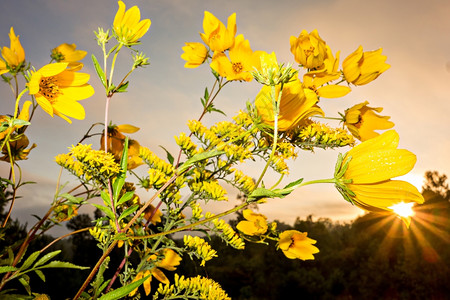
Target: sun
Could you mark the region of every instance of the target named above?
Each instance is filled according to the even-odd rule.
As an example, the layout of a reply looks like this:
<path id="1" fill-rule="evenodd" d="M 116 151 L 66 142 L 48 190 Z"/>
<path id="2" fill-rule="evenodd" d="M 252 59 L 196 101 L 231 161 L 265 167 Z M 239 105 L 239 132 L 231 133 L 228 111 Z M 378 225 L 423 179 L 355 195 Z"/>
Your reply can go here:
<path id="1" fill-rule="evenodd" d="M 413 209 L 412 208 L 414 204 L 413 202 L 407 203 L 401 202 L 399 203 L 389 207 L 388 208 L 392 209 L 394 213 L 395 213 L 399 216 L 405 218 L 412 217 L 415 213 Z"/>

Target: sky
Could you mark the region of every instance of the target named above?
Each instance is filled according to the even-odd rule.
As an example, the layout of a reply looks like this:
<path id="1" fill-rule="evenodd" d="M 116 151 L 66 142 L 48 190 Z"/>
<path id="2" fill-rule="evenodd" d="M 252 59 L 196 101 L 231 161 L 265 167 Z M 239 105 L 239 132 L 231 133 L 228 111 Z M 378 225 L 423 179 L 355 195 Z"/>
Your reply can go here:
<path id="1" fill-rule="evenodd" d="M 184 69 L 181 49 L 185 42 L 201 42 L 200 35 L 204 11 L 209 11 L 225 23 L 229 15 L 237 12 L 237 34 L 243 34 L 254 50 L 275 51 L 279 62 L 296 63 L 290 51 L 289 37 L 298 36 L 304 28 L 309 32 L 316 29 L 333 51 L 341 51 L 341 61 L 361 45 L 367 51 L 382 48 L 391 68 L 370 84 L 354 88 L 347 96 L 337 99 L 322 99 L 320 105 L 329 116 L 336 116 L 347 108 L 367 100 L 372 107 L 384 107 L 382 115 L 390 116 L 400 137 L 400 148 L 407 149 L 417 155 L 417 162 L 413 170 L 403 178 L 421 189 L 424 172 L 432 169 L 450 176 L 450 122 L 448 116 L 450 112 L 450 4 L 447 0 L 371 1 L 345 0 L 304 0 L 252 1 L 248 0 L 210 1 L 189 0 L 139 1 L 124 0 L 127 8 L 138 4 L 142 18 L 151 18 L 152 25 L 137 48 L 149 56 L 151 65 L 138 70 L 131 75 L 127 93 L 114 96 L 110 110 L 110 120 L 116 124 L 131 124 L 141 128 L 132 137 L 159 155 L 164 156 L 161 146 L 176 154 L 177 147 L 173 137 L 186 129 L 188 119 L 196 119 L 201 111 L 200 99 L 206 86 L 211 87 L 213 80 L 207 65 L 194 69 Z M 94 96 L 81 102 L 86 109 L 86 119 L 69 124 L 60 118 L 52 118 L 39 108 L 27 132 L 31 142 L 37 144 L 26 161 L 21 162 L 24 180 L 38 183 L 24 187 L 14 208 L 12 217 L 31 224 L 33 220 L 32 214 L 43 215 L 53 199 L 59 168 L 53 160 L 57 154 L 67 152 L 67 147 L 77 143 L 93 122 L 103 122 L 105 98 L 90 59 L 91 53 L 101 58 L 101 51 L 96 42 L 93 31 L 99 27 L 110 28 L 118 6 L 116 1 L 98 0 L 17 0 L 0 2 L 0 46 L 9 46 L 8 31 L 12 25 L 25 50 L 27 61 L 37 68 L 48 63 L 51 49 L 62 43 L 75 43 L 77 47 L 89 53 L 84 60 L 83 72 L 92 74 L 90 82 L 97 92 Z M 332 185 L 313 185 L 301 188 L 284 199 L 272 199 L 258 209 L 272 220 L 277 219 L 292 224 L 296 218 L 310 215 L 341 221 L 349 221 L 363 213 L 344 200 Z M 298 158 L 290 164 L 290 175 L 283 184 L 301 178 L 307 180 L 331 178 L 338 153 L 349 149 L 341 149 L 333 151 L 300 152 Z M 227 86 L 217 99 L 216 106 L 228 115 L 211 114 L 204 120 L 207 124 L 228 119 L 244 108 L 246 101 L 253 101 L 260 88 L 257 82 L 243 83 L 235 82 Z M 0 114 L 12 114 L 13 100 L 9 88 L 4 83 L 0 87 Z M 129 53 L 125 51 L 119 58 L 120 64 L 115 73 L 124 76 L 131 61 Z M 234 192 L 230 191 L 229 202 L 212 206 L 210 210 L 214 212 L 235 206 Z M 262 165 L 247 165 L 248 173 L 257 175 Z M 8 177 L 8 165 L 0 165 L 0 177 Z M 265 180 L 268 187 L 278 179 L 269 174 Z M 151 193 L 139 192 L 141 199 L 150 198 Z M 97 138 L 87 141 L 97 148 L 99 142 Z M 63 180 L 73 181 L 74 177 L 64 173 Z M 330 125 L 339 125 L 330 121 Z"/>

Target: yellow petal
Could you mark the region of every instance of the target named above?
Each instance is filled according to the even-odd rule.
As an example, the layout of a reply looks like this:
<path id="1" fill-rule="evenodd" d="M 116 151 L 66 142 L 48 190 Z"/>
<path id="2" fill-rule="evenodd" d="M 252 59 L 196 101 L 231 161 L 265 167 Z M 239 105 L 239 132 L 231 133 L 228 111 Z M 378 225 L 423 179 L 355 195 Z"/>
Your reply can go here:
<path id="1" fill-rule="evenodd" d="M 57 80 L 57 83 L 59 87 L 70 86 L 78 86 L 86 84 L 89 81 L 90 75 L 86 73 L 75 72 L 70 70 L 64 70 L 64 71 L 57 75 L 55 79 Z"/>
<path id="2" fill-rule="evenodd" d="M 317 92 L 320 97 L 327 98 L 337 98 L 342 97 L 348 94 L 351 90 L 351 88 L 347 86 L 333 85 L 325 85 L 317 90 Z"/>
<path id="3" fill-rule="evenodd" d="M 53 107 L 49 101 L 43 96 L 39 95 L 41 94 L 36 94 L 35 97 L 36 100 L 39 105 L 42 109 L 53 117 L 54 112 L 53 111 Z"/>
<path id="4" fill-rule="evenodd" d="M 350 156 L 355 157 L 364 153 L 367 152 L 383 149 L 396 149 L 399 141 L 399 137 L 398 133 L 394 130 L 389 130 L 380 135 L 376 137 L 363 142 L 353 148 L 348 152 L 346 156 Z"/>
<path id="5" fill-rule="evenodd" d="M 137 132 L 140 128 L 137 127 L 132 125 L 126 124 L 121 124 L 123 125 L 118 125 L 117 128 L 118 131 L 124 133 L 133 133 Z"/>
<path id="6" fill-rule="evenodd" d="M 60 87 L 60 91 L 67 97 L 73 100 L 82 100 L 91 97 L 94 93 L 95 92 L 92 86 L 88 84 L 85 84 L 81 86 L 70 87 L 72 86 L 61 88 Z"/>
<path id="7" fill-rule="evenodd" d="M 67 99 L 68 98 L 63 98 L 65 99 L 59 99 L 53 103 L 53 107 L 57 112 L 67 116 L 73 118 L 80 120 L 84 119 L 85 117 L 85 112 L 84 108 L 81 104 L 76 101 Z"/>
<path id="8" fill-rule="evenodd" d="M 387 180 L 391 178 L 404 175 L 410 171 L 414 166 L 416 162 L 416 156 L 408 150 L 402 149 L 389 149 L 385 150 L 377 150 L 368 152 L 363 155 L 354 156 L 350 162 L 344 176 L 345 179 L 352 179 L 354 184 L 368 184 Z"/>
<path id="9" fill-rule="evenodd" d="M 152 275 L 158 280 L 163 283 L 165 284 L 169 284 L 170 282 L 163 272 L 160 270 L 156 268 L 155 268 L 151 270 Z"/>
<path id="10" fill-rule="evenodd" d="M 420 204 L 424 202 L 424 198 L 415 186 L 405 181 L 397 180 L 389 180 L 374 184 L 350 184 L 346 185 L 356 194 L 354 201 L 358 206 L 368 211 L 378 212 L 385 211 L 392 211 L 389 207 L 402 202 L 415 202 Z"/>
<path id="11" fill-rule="evenodd" d="M 49 77 L 54 76 L 64 71 L 66 68 L 68 64 L 69 63 L 63 62 L 59 63 L 54 63 L 48 64 L 44 66 L 37 71 L 38 72 L 43 76 L 45 77 Z"/>

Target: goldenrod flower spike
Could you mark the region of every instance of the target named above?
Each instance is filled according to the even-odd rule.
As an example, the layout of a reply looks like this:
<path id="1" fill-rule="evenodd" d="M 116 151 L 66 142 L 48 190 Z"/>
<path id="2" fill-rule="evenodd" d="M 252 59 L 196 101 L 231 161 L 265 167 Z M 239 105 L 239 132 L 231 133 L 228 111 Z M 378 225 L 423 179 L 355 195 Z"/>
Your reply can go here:
<path id="1" fill-rule="evenodd" d="M 119 8 L 115 16 L 113 24 L 113 28 L 114 32 L 117 37 L 118 42 L 126 46 L 130 46 L 136 44 L 141 37 L 149 30 L 151 23 L 150 19 L 140 20 L 140 9 L 136 6 L 131 7 L 129 10 L 125 11 L 126 7 L 122 1 L 118 1 Z"/>
<path id="2" fill-rule="evenodd" d="M 13 27 L 11 27 L 9 35 L 10 41 L 10 48 L 4 47 L 1 52 L 4 60 L 0 62 L 0 74 L 8 73 L 10 69 L 15 72 L 20 71 L 15 69 L 21 67 L 25 60 L 25 53 L 23 48 L 19 40 L 19 36 L 16 36 Z"/>
<path id="3" fill-rule="evenodd" d="M 356 50 L 345 59 L 342 66 L 344 75 L 346 81 L 355 85 L 364 85 L 374 80 L 385 71 L 390 68 L 390 65 L 386 64 L 385 61 L 387 57 L 381 54 L 382 50 L 381 48 L 375 51 L 371 51 L 363 52 L 363 47 L 359 46 L 357 50 Z"/>
<path id="4" fill-rule="evenodd" d="M 94 94 L 94 89 L 87 83 L 91 75 L 84 73 L 79 73 L 67 68 L 68 63 L 54 63 L 47 65 L 32 73 L 28 86 L 30 95 L 34 95 L 38 104 L 42 107 L 43 110 L 52 116 L 56 114 L 71 124 L 72 121 L 67 117 L 71 117 L 80 120 L 85 118 L 85 111 L 83 107 L 78 101 L 88 98 Z"/>
<path id="5" fill-rule="evenodd" d="M 288 230 L 281 233 L 279 238 L 278 247 L 282 250 L 286 257 L 290 259 L 313 260 L 314 258 L 313 254 L 319 253 L 319 249 L 313 245 L 316 241 L 307 237 L 307 232 L 303 233 L 296 230 Z"/>
<path id="6" fill-rule="evenodd" d="M 380 107 L 374 108 L 367 106 L 370 103 L 366 101 L 350 108 L 345 111 L 344 123 L 353 136 L 362 141 L 364 141 L 375 137 L 379 135 L 375 130 L 380 130 L 389 129 L 395 126 L 393 122 L 389 121 L 390 117 L 388 116 L 381 116 L 375 113 L 380 112 L 384 109 Z"/>
<path id="7" fill-rule="evenodd" d="M 395 212 L 392 208 L 393 205 L 400 203 L 408 203 L 412 202 L 423 203 L 424 199 L 416 187 L 407 182 L 398 180 L 390 180 L 392 178 L 407 174 L 413 168 L 416 161 L 416 156 L 408 150 L 401 149 L 397 149 L 399 140 L 397 132 L 393 130 L 389 130 L 378 136 L 362 143 L 350 150 L 345 156 L 343 160 L 344 163 L 350 159 L 342 178 L 336 178 L 347 188 L 351 191 L 349 197 L 356 205 L 365 210 L 376 212 Z M 408 218 L 403 218 L 406 224 L 409 225 Z"/>

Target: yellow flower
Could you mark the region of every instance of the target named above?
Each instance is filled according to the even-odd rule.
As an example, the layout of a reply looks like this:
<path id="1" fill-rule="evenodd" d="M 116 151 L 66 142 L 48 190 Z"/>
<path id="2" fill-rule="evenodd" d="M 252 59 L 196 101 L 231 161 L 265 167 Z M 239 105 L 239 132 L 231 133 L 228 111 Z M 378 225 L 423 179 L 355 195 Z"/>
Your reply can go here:
<path id="1" fill-rule="evenodd" d="M 78 61 L 82 60 L 85 56 L 86 56 L 87 52 L 82 50 L 76 50 L 76 46 L 75 44 L 71 44 L 63 43 L 57 47 L 53 49 L 52 48 L 51 58 L 57 62 L 65 62 L 69 63 L 68 67 L 71 68 L 77 68 L 82 69 L 80 68 L 84 65 Z"/>
<path id="2" fill-rule="evenodd" d="M 373 51 L 369 51 L 363 52 L 362 46 L 359 46 L 357 50 L 356 50 L 345 59 L 342 66 L 344 75 L 346 81 L 355 85 L 363 85 L 368 83 L 376 79 L 379 75 L 391 67 L 387 63 L 386 65 L 385 61 L 387 57 L 381 54 L 382 50 L 381 48 L 377 50 Z"/>
<path id="3" fill-rule="evenodd" d="M 132 282 L 138 281 L 139 280 L 148 276 L 148 277 L 143 283 L 143 285 L 145 292 L 146 295 L 149 295 L 151 291 L 151 284 L 152 276 L 150 270 L 146 270 L 138 273 Z M 135 295 L 138 289 L 139 288 L 136 288 L 132 291 L 127 295 L 131 297 Z"/>
<path id="4" fill-rule="evenodd" d="M 234 13 L 228 17 L 227 27 L 211 13 L 205 10 L 204 14 L 203 25 L 204 33 L 200 33 L 200 35 L 205 44 L 214 52 L 222 52 L 230 48 L 234 45 L 235 39 L 236 29 L 237 31 L 236 22 L 236 14 Z"/>
<path id="5" fill-rule="evenodd" d="M 162 212 L 159 209 L 155 211 L 156 208 L 152 205 L 150 204 L 147 208 L 144 213 L 144 218 L 150 222 L 154 225 L 161 222 L 161 216 L 163 216 Z M 151 220 L 149 220 L 150 218 L 151 216 Z"/>
<path id="6" fill-rule="evenodd" d="M 249 209 L 243 210 L 243 214 L 244 218 L 248 221 L 240 221 L 237 226 L 236 228 L 240 231 L 247 235 L 259 235 L 263 234 L 267 231 L 268 227 L 267 223 L 267 219 L 264 215 L 260 214 L 257 214 L 253 212 Z"/>
<path id="7" fill-rule="evenodd" d="M 313 254 L 319 253 L 319 249 L 313 245 L 316 241 L 307 237 L 307 232 L 303 233 L 296 230 L 288 230 L 281 233 L 279 238 L 278 247 L 282 250 L 286 257 L 290 259 L 313 260 L 314 258 Z"/>
<path id="8" fill-rule="evenodd" d="M 238 35 L 235 40 L 234 46 L 230 49 L 229 53 L 230 59 L 223 53 L 221 52 L 214 55 L 210 67 L 222 76 L 227 78 L 227 80 L 238 80 L 251 81 L 253 77 L 251 72 L 260 68 L 260 59 L 261 51 L 255 51 L 254 53 L 250 47 L 249 41 L 244 39 L 243 35 Z"/>
<path id="9" fill-rule="evenodd" d="M 319 69 L 310 71 L 303 76 L 303 83 L 305 87 L 310 89 L 314 91 L 319 97 L 330 98 L 334 98 L 343 97 L 351 91 L 351 87 L 333 84 L 329 84 L 330 82 L 339 78 L 341 74 L 338 70 L 339 62 L 339 52 L 336 53 L 336 59 L 333 55 L 329 46 L 326 46 L 327 52 L 326 58 L 324 59 L 322 67 Z"/>
<path id="10" fill-rule="evenodd" d="M 53 63 L 45 66 L 37 71 L 33 72 L 28 85 L 30 95 L 34 95 L 37 102 L 42 108 L 42 109 L 53 117 L 54 113 L 70 123 L 72 122 L 68 117 L 83 120 L 85 116 L 85 111 L 82 105 L 78 103 L 78 100 L 86 99 L 94 94 L 94 90 L 91 85 L 87 84 L 89 78 L 89 74 L 76 72 L 67 68 L 68 63 Z"/>
<path id="11" fill-rule="evenodd" d="M 374 112 L 380 112 L 384 109 L 380 107 L 374 108 L 367 106 L 370 103 L 366 101 L 350 108 L 345 111 L 345 119 L 344 123 L 352 134 L 355 137 L 362 141 L 364 141 L 375 137 L 379 135 L 375 130 L 382 130 L 392 128 L 394 125 L 394 123 L 388 120 L 391 118 L 387 116 L 380 116 Z"/>
<path id="12" fill-rule="evenodd" d="M 202 64 L 207 59 L 208 55 L 208 49 L 201 43 L 196 42 L 192 42 L 190 43 L 185 43 L 186 46 L 182 47 L 182 49 L 184 52 L 181 56 L 182 59 L 186 60 L 186 62 L 184 66 L 186 68 L 195 68 Z"/>
<path id="13" fill-rule="evenodd" d="M 310 34 L 304 29 L 300 34 L 298 38 L 291 36 L 290 39 L 291 51 L 294 55 L 295 59 L 299 64 L 308 69 L 313 69 L 321 67 L 327 55 L 326 43 L 320 37 L 317 30 L 313 30 Z"/>
<path id="14" fill-rule="evenodd" d="M 19 72 L 24 65 L 25 57 L 25 53 L 23 48 L 19 40 L 19 36 L 15 35 L 13 27 L 11 27 L 9 35 L 10 41 L 10 48 L 5 47 L 1 50 L 4 61 L 0 59 L 0 75 L 6 73 L 10 71 L 14 73 Z"/>
<path id="15" fill-rule="evenodd" d="M 113 24 L 113 30 L 117 38 L 118 42 L 126 46 L 130 46 L 137 43 L 140 38 L 149 30 L 151 23 L 150 19 L 140 20 L 140 9 L 136 6 L 131 7 L 129 10 L 125 11 L 126 7 L 122 1 L 118 1 L 119 8 L 115 16 Z"/>
<path id="16" fill-rule="evenodd" d="M 29 121 L 29 109 L 32 104 L 32 102 L 30 101 L 25 101 L 23 105 L 19 115 L 17 118 L 18 119 L 25 121 Z M 9 128 L 2 132 L 0 132 L 0 140 L 2 140 L 8 133 L 12 133 L 15 129 L 18 129 L 24 126 L 22 125 L 17 125 L 10 128 Z M 0 123 L 6 121 L 6 116 L 0 116 Z"/>
<path id="17" fill-rule="evenodd" d="M 316 93 L 308 89 L 304 89 L 301 82 L 297 79 L 284 85 L 282 92 L 278 122 L 278 130 L 282 131 L 286 131 L 296 126 L 309 117 L 313 115 L 324 115 L 323 111 L 316 105 L 317 101 Z M 268 85 L 263 87 L 257 96 L 256 95 L 255 105 L 263 122 L 271 126 L 274 126 L 274 114 L 272 105 L 272 101 L 270 97 L 271 89 Z M 279 91 L 280 87 L 279 84 L 276 88 L 276 95 Z"/>
<path id="18" fill-rule="evenodd" d="M 397 132 L 393 130 L 389 130 L 378 136 L 365 141 L 351 149 L 344 157 L 344 162 L 351 157 L 348 167 L 343 176 L 343 179 L 351 183 L 345 183 L 348 188 L 353 192 L 352 199 L 356 205 L 365 210 L 375 212 L 394 212 L 391 207 L 399 203 L 408 203 L 412 202 L 423 203 L 424 199 L 416 187 L 407 182 L 399 180 L 391 180 L 391 178 L 404 175 L 412 169 L 416 161 L 416 156 L 408 150 L 402 149 L 397 149 L 399 140 L 399 136 Z M 409 218 L 403 220 L 408 225 Z"/>
<path id="19" fill-rule="evenodd" d="M 26 149 L 29 145 L 29 141 L 27 137 L 23 134 L 19 137 L 20 138 L 14 139 L 14 137 L 8 141 L 11 152 L 12 153 L 8 153 L 8 149 L 6 145 L 5 144 L 1 150 L 4 155 L 4 156 L 0 157 L 0 161 L 3 161 L 10 162 L 11 158 L 14 161 L 22 160 L 26 160 L 31 150 L 36 147 L 36 144 L 33 143 L 33 144 L 30 148 Z"/>

